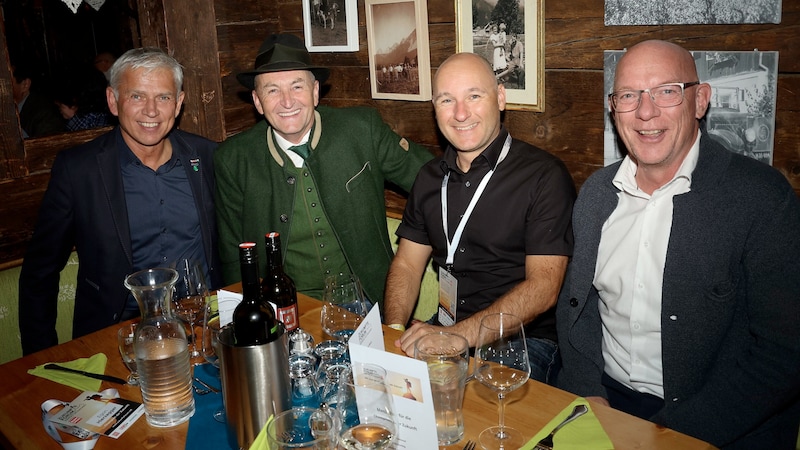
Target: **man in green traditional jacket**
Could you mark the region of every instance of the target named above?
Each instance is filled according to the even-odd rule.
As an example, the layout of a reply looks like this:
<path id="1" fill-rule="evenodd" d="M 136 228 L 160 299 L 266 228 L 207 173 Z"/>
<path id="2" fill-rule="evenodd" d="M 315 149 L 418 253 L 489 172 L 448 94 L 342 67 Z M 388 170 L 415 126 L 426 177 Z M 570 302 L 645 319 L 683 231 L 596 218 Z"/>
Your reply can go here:
<path id="1" fill-rule="evenodd" d="M 266 257 L 263 246 L 264 233 L 276 231 L 282 235 L 285 271 L 294 279 L 298 292 L 321 299 L 325 276 L 349 272 L 359 276 L 368 299 L 382 305 L 385 279 L 393 253 L 386 226 L 384 183 L 388 181 L 407 191 L 411 188 L 419 168 L 433 156 L 423 147 L 410 142 L 394 133 L 374 109 L 365 107 L 343 108 L 318 107 L 320 86 L 330 74 L 327 68 L 312 65 L 309 54 L 299 37 L 288 34 L 276 34 L 267 38 L 260 48 L 252 71 L 237 74 L 237 79 L 251 90 L 255 107 L 266 120 L 224 142 L 215 153 L 216 197 L 220 250 L 225 284 L 239 281 L 238 244 L 245 241 L 257 242 L 261 248 L 259 262 L 263 274 Z"/>

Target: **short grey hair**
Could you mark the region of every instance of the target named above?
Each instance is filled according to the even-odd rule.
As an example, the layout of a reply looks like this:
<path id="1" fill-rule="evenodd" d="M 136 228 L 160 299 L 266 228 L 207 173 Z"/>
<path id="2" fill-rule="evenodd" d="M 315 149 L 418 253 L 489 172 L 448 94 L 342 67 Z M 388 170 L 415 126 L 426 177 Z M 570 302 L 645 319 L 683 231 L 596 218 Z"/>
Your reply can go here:
<path id="1" fill-rule="evenodd" d="M 123 73 L 128 70 L 145 69 L 145 74 L 157 69 L 166 69 L 172 71 L 177 94 L 182 91 L 183 73 L 183 68 L 179 62 L 160 48 L 152 47 L 144 47 L 130 50 L 125 53 L 115 61 L 110 70 L 109 84 L 113 91 L 115 98 L 119 98 L 119 87 Z"/>

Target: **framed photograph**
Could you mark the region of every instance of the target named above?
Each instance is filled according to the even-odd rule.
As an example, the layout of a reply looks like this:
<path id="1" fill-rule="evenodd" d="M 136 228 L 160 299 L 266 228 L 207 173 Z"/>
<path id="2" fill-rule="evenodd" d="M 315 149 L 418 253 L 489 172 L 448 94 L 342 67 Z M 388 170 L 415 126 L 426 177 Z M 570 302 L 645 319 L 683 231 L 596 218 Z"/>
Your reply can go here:
<path id="1" fill-rule="evenodd" d="M 456 0 L 456 51 L 461 52 L 469 52 L 478 54 L 484 57 L 492 64 L 497 78 L 505 84 L 507 95 L 507 109 L 544 111 L 544 19 L 543 0 Z"/>
<path id="2" fill-rule="evenodd" d="M 302 0 L 305 43 L 310 52 L 355 52 L 359 50 L 358 29 L 357 0 Z"/>
<path id="3" fill-rule="evenodd" d="M 427 4 L 425 0 L 365 0 L 371 91 L 373 98 L 418 101 L 427 101 L 431 99 L 430 62 L 427 11 Z"/>

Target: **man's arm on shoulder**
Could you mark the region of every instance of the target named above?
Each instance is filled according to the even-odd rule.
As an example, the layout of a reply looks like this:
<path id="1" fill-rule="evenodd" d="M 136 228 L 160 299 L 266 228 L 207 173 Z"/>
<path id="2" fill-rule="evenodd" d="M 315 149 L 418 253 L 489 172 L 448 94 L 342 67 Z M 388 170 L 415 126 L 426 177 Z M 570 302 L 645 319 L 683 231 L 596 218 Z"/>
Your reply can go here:
<path id="1" fill-rule="evenodd" d="M 431 246 L 417 243 L 408 239 L 400 238 L 398 250 L 391 263 L 387 278 L 384 300 L 384 315 L 386 324 L 400 324 L 405 326 L 410 319 L 417 301 L 420 289 L 421 280 L 432 252 Z"/>

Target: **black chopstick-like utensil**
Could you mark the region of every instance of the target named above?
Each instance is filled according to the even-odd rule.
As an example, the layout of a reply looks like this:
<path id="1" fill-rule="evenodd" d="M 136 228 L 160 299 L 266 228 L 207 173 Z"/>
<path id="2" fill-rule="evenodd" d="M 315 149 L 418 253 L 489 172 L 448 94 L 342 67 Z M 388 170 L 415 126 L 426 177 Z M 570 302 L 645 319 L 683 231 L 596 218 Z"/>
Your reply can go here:
<path id="1" fill-rule="evenodd" d="M 61 366 L 56 364 L 51 363 L 45 365 L 43 368 L 53 370 L 58 370 L 82 375 L 88 377 L 101 380 L 126 385 L 127 381 L 123 379 L 108 375 L 92 373 L 80 370 L 73 369 Z"/>

